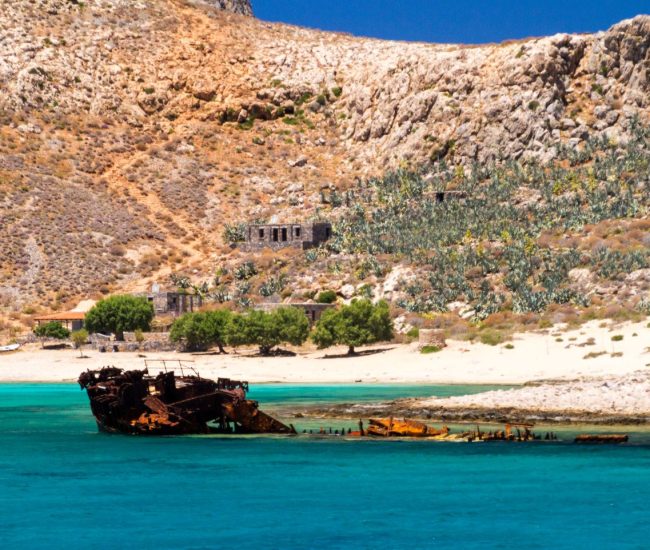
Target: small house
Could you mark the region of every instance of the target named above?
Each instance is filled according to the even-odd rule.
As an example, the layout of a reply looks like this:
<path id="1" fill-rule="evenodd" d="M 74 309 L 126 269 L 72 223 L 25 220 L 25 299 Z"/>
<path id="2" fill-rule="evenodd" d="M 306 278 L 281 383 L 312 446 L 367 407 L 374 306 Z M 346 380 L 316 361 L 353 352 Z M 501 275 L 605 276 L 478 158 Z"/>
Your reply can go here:
<path id="1" fill-rule="evenodd" d="M 54 322 L 60 323 L 64 327 L 73 332 L 82 329 L 84 325 L 86 313 L 78 311 L 67 311 L 47 315 L 37 316 L 34 319 L 38 325 Z"/>

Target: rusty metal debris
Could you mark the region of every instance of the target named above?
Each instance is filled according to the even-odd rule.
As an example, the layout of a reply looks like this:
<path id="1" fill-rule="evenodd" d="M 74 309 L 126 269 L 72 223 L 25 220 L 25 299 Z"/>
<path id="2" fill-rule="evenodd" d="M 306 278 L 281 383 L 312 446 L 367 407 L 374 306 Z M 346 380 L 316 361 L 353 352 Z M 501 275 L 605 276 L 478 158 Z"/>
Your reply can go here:
<path id="1" fill-rule="evenodd" d="M 551 432 L 547 432 L 543 438 L 532 431 L 533 424 L 506 424 L 504 430 L 483 430 L 477 425 L 475 430 L 452 433 L 448 427 L 444 426 L 440 429 L 433 428 L 421 422 L 409 419 L 399 420 L 392 418 L 370 419 L 368 427 L 364 429 L 363 421 L 359 421 L 359 430 L 347 434 L 354 437 L 393 437 L 426 438 L 439 441 L 455 441 L 478 442 L 503 441 L 518 442 L 529 442 L 542 440 L 549 441 L 557 441 L 557 436 Z"/>
<path id="2" fill-rule="evenodd" d="M 439 430 L 430 427 L 423 423 L 408 419 L 398 420 L 391 418 L 385 419 L 370 419 L 368 427 L 366 431 L 368 436 L 387 437 L 435 437 L 449 434 L 449 430 L 446 426 Z"/>
<path id="3" fill-rule="evenodd" d="M 600 444 L 619 444 L 628 442 L 629 438 L 627 434 L 583 434 L 576 436 L 575 441 L 577 443 Z"/>
<path id="4" fill-rule="evenodd" d="M 113 367 L 105 367 L 96 371 L 89 370 L 81 374 L 78 381 L 82 389 L 86 389 L 91 405 L 91 409 L 100 430 L 111 433 L 154 435 L 180 435 L 218 433 L 229 434 L 290 434 L 295 432 L 292 426 L 287 426 L 260 410 L 257 402 L 246 398 L 249 383 L 220 378 L 216 381 L 202 378 L 192 369 L 191 374 L 186 374 L 180 361 L 181 376 L 163 364 L 164 369 L 154 376 L 149 374 L 149 369 L 128 371 Z"/>

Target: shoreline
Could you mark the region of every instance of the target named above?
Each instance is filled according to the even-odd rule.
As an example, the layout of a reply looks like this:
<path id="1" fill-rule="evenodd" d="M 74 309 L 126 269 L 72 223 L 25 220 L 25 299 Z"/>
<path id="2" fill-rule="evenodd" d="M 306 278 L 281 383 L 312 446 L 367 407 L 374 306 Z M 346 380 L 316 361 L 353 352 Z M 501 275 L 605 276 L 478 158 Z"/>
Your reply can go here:
<path id="1" fill-rule="evenodd" d="M 649 424 L 650 418 L 650 326 L 646 322 L 615 324 L 594 321 L 572 330 L 556 326 L 547 331 L 516 335 L 512 342 L 497 346 L 450 340 L 447 347 L 438 353 L 420 354 L 416 344 L 365 347 L 363 354 L 350 357 L 335 355 L 346 352 L 345 347 L 324 351 L 299 349 L 296 356 L 260 357 L 251 349 L 228 354 L 143 353 L 135 352 L 106 353 L 85 349 L 86 358 L 80 358 L 77 350 L 41 350 L 38 344 L 29 345 L 19 351 L 0 355 L 0 383 L 50 383 L 75 384 L 81 372 L 111 366 L 128 370 L 144 369 L 146 359 L 153 374 L 163 367 L 154 360 L 189 363 L 201 376 L 212 379 L 223 378 L 246 381 L 253 385 L 326 386 L 485 386 L 485 391 L 458 396 L 397 399 L 387 403 L 338 404 L 334 406 L 295 406 L 288 414 L 365 417 L 374 416 L 410 417 L 436 421 L 479 421 L 483 422 L 532 421 L 536 423 Z"/>
<path id="2" fill-rule="evenodd" d="M 31 344 L 18 351 L 0 355 L 0 382 L 74 382 L 82 371 L 111 365 L 128 370 L 145 368 L 145 359 L 191 362 L 200 375 L 209 378 L 221 377 L 248 381 L 255 384 L 357 384 L 474 385 L 521 385 L 546 380 L 570 380 L 588 376 L 627 375 L 650 366 L 650 329 L 647 322 L 616 324 L 593 321 L 574 329 L 557 326 L 546 331 L 517 334 L 511 342 L 495 346 L 448 339 L 448 346 L 438 353 L 420 354 L 416 344 L 378 345 L 364 348 L 365 354 L 349 357 L 335 355 L 346 352 L 345 347 L 328 350 L 300 349 L 295 357 L 263 357 L 254 355 L 254 350 L 243 350 L 225 355 L 204 354 L 136 352 L 104 353 L 84 348 L 85 358 L 79 358 L 79 352 L 71 349 L 44 350 L 37 344 Z"/>

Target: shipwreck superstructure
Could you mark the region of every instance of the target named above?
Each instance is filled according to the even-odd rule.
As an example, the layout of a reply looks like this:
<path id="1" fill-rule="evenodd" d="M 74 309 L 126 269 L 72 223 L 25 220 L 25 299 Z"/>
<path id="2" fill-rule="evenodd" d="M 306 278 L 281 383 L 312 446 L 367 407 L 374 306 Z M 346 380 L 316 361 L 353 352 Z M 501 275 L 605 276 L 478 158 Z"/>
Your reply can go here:
<path id="1" fill-rule="evenodd" d="M 81 374 L 78 381 L 82 389 L 87 390 L 92 412 L 101 432 L 149 435 L 181 435 L 219 433 L 226 434 L 295 434 L 293 427 L 287 426 L 260 410 L 256 401 L 247 399 L 248 383 L 221 378 L 216 381 L 202 378 L 190 367 L 189 375 L 179 362 L 180 376 L 173 370 L 168 370 L 166 361 L 158 375 L 149 375 L 149 369 L 128 371 L 113 367 L 105 367 L 99 370 L 89 370 Z"/>

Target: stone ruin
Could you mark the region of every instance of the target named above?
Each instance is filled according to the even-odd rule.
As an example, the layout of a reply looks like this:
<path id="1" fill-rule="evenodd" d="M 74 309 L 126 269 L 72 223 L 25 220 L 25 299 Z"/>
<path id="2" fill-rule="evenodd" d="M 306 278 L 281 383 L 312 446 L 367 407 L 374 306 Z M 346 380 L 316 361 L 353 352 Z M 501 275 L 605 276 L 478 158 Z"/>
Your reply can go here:
<path id="1" fill-rule="evenodd" d="M 313 223 L 283 224 L 251 224 L 246 228 L 244 250 L 257 250 L 265 248 L 279 249 L 292 247 L 304 250 L 316 247 L 330 239 L 332 235 L 332 225 L 328 222 L 311 222 Z"/>

